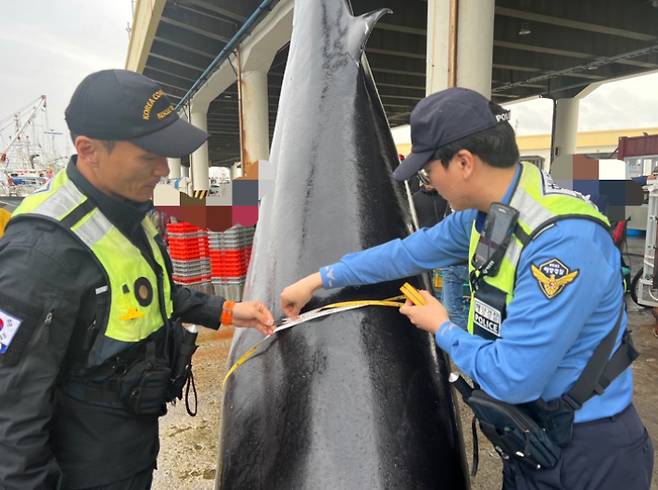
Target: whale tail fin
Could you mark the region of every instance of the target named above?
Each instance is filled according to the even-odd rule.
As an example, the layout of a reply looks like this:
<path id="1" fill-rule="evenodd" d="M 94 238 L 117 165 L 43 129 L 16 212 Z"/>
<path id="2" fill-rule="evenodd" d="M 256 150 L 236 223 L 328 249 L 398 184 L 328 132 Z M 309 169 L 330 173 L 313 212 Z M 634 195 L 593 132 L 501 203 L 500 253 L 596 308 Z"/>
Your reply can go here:
<path id="1" fill-rule="evenodd" d="M 366 44 L 376 24 L 384 15 L 394 13 L 389 9 L 385 8 L 372 11 L 357 17 L 353 17 L 354 21 L 350 27 L 348 37 L 348 45 L 351 56 L 359 63 L 364 52 Z"/>

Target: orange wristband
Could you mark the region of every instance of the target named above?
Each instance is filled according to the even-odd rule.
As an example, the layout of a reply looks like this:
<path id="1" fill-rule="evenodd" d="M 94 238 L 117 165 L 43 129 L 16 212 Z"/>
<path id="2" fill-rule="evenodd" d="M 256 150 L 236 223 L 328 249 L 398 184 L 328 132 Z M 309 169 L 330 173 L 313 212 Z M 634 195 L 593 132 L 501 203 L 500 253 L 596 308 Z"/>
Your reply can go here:
<path id="1" fill-rule="evenodd" d="M 232 324 L 233 320 L 233 308 L 235 304 L 235 301 L 226 300 L 223 304 L 223 311 L 222 311 L 220 324 L 223 326 L 227 326 Z"/>

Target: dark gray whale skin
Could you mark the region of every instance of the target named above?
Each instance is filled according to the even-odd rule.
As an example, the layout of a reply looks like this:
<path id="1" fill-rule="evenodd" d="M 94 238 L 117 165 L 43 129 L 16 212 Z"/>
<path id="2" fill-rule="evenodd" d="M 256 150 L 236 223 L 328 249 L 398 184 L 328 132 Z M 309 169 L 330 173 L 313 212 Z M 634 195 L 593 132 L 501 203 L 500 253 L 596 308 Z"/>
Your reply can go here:
<path id="1" fill-rule="evenodd" d="M 278 334 L 228 380 L 225 388 L 216 486 L 224 490 L 277 489 L 285 490 L 438 489 L 458 490 L 468 487 L 460 433 L 447 380 L 448 368 L 445 357 L 437 352 L 432 337 L 414 328 L 395 308 L 371 307 L 314 320 Z M 293 33 L 274 135 L 270 163 L 278 168 L 272 194 L 263 199 L 245 297 L 265 301 L 278 318 L 281 314 L 278 297 L 284 287 L 349 253 L 408 235 L 409 218 L 399 185 L 393 182 L 390 174 L 399 159 L 362 49 L 381 11 L 354 18 L 344 0 L 296 0 Z M 322 291 L 306 308 L 354 298 L 384 298 L 398 295 L 403 280 L 371 286 Z M 263 337 L 252 329 L 238 329 L 234 338 L 229 365 Z M 410 281 L 420 286 L 419 277 Z"/>

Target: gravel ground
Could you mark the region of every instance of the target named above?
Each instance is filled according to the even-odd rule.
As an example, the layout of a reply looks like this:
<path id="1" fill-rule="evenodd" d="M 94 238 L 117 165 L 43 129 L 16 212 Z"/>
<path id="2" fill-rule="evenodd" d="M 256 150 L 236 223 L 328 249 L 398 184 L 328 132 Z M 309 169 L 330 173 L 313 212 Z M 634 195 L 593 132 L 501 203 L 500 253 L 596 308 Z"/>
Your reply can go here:
<path id="1" fill-rule="evenodd" d="M 221 336 L 215 331 L 202 329 L 199 336 L 199 347 L 194 357 L 194 373 L 198 396 L 198 411 L 196 417 L 190 417 L 186 411 L 184 400 L 179 401 L 176 406 L 170 408 L 168 414 L 160 420 L 160 434 L 161 448 L 158 460 L 158 468 L 154 475 L 153 490 L 213 490 L 216 471 L 218 434 L 222 393 L 222 381 L 226 371 L 226 361 L 230 347 L 232 330 L 223 332 Z"/>
<path id="2" fill-rule="evenodd" d="M 213 489 L 216 469 L 218 430 L 222 392 L 221 383 L 226 371 L 226 359 L 230 345 L 230 331 L 223 332 L 221 336 L 216 332 L 203 329 L 199 337 L 200 346 L 194 358 L 194 370 L 199 399 L 198 415 L 193 418 L 187 415 L 184 403 L 180 403 L 170 409 L 168 414 L 161 419 L 161 449 L 158 463 L 159 469 L 155 472 L 153 489 L 208 490 Z M 658 366 L 658 339 L 651 334 L 655 321 L 649 309 L 640 309 L 629 301 L 629 313 L 636 346 L 641 353 L 641 357 L 633 365 L 635 380 L 635 404 L 658 450 L 658 393 L 656 389 Z M 500 488 L 501 468 L 499 458 L 488 442 L 480 436 L 480 463 L 477 476 L 472 480 L 472 490 L 487 490 Z M 460 410 L 468 463 L 470 464 L 471 452 L 470 410 L 460 402 Z M 655 461 L 652 490 L 658 490 L 658 456 Z M 637 240 L 631 243 L 631 251 L 641 250 L 643 242 Z M 632 264 L 639 266 L 640 258 L 632 258 Z"/>

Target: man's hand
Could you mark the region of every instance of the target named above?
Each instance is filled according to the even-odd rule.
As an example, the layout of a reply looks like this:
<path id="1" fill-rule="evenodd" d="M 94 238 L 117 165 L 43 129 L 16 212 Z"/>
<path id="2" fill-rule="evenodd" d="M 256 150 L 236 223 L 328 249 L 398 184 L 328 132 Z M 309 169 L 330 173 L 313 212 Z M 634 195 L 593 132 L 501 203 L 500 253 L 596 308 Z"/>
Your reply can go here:
<path id="1" fill-rule="evenodd" d="M 268 308 L 262 303 L 258 301 L 247 301 L 236 303 L 233 308 L 233 325 L 240 327 L 255 328 L 264 335 L 268 336 L 273 334 L 275 329 L 273 317 Z"/>
<path id="2" fill-rule="evenodd" d="M 408 299 L 400 309 L 400 313 L 406 315 L 413 324 L 418 328 L 434 334 L 443 323 L 449 319 L 446 308 L 431 294 L 425 290 L 419 290 L 425 301 L 425 305 L 415 306 Z"/>
<path id="3" fill-rule="evenodd" d="M 280 295 L 281 307 L 284 314 L 290 318 L 296 318 L 299 314 L 301 310 L 310 300 L 315 290 L 322 287 L 322 280 L 319 272 L 310 275 L 285 288 Z"/>

